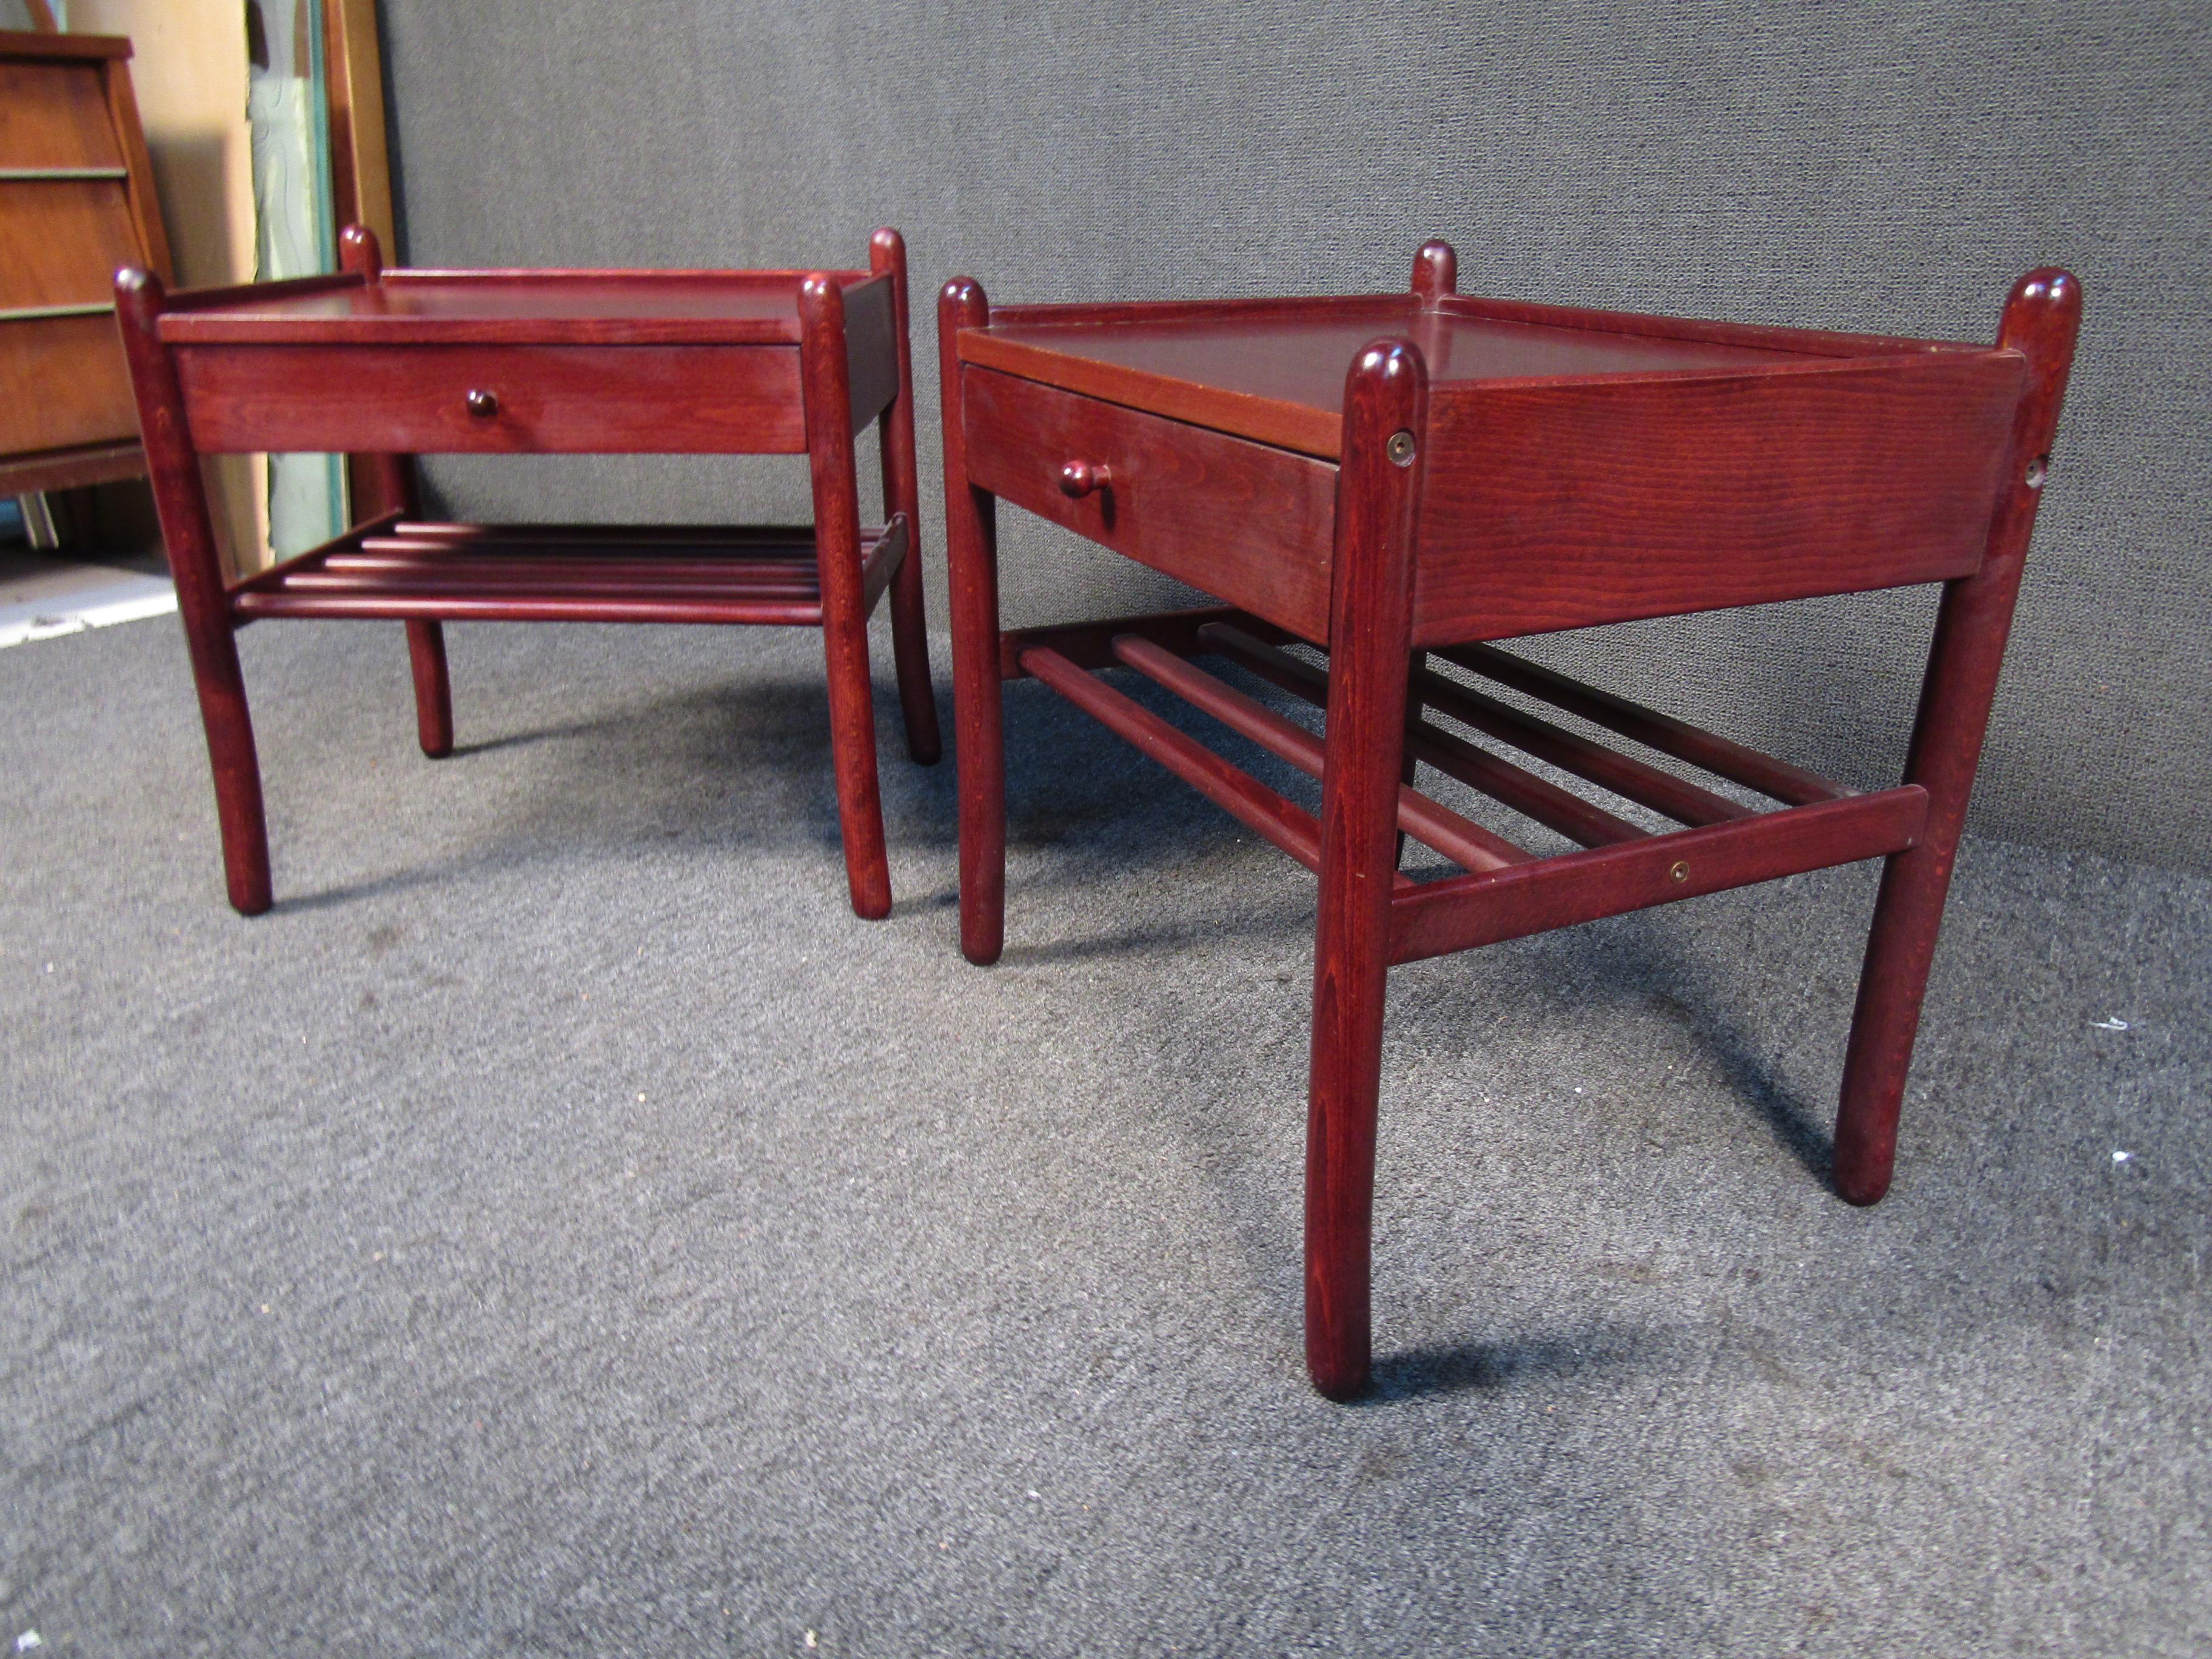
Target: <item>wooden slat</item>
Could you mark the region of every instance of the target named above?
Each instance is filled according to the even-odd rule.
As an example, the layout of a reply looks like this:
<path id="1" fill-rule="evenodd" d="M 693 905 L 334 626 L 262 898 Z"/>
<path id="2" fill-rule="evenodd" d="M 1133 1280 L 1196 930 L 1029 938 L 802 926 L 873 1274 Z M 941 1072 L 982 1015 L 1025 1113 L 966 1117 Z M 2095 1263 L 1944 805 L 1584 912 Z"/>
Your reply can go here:
<path id="1" fill-rule="evenodd" d="M 474 566 L 452 569 L 388 570 L 326 568 L 293 573 L 275 591 L 431 595 L 449 592 L 496 592 L 555 599 L 663 597 L 673 601 L 762 598 L 813 600 L 819 593 L 813 578 L 731 570 L 711 574 L 655 572 L 648 567 L 610 565 L 550 577 L 543 573 Z"/>
<path id="2" fill-rule="evenodd" d="M 538 545 L 572 542 L 595 549 L 632 544 L 660 547 L 693 543 L 709 547 L 749 548 L 766 544 L 787 544 L 811 554 L 814 533 L 809 526 L 715 526 L 568 524 L 485 525 L 401 520 L 392 526 L 392 534 L 406 539 L 448 543 L 499 543 L 521 539 Z"/>
<path id="3" fill-rule="evenodd" d="M 396 580 L 529 582 L 553 589 L 571 582 L 639 579 L 678 586 L 743 582 L 778 585 L 804 584 L 810 592 L 817 585 L 814 562 L 602 557 L 536 558 L 532 556 L 465 553 L 434 555 L 386 552 L 372 545 L 357 551 L 334 553 L 326 562 L 328 571 Z"/>
<path id="4" fill-rule="evenodd" d="M 1203 712 L 1317 780 L 1324 775 L 1326 750 L 1320 738 L 1149 641 L 1125 634 L 1113 643 L 1115 656 Z M 1532 854 L 1409 787 L 1401 787 L 1398 802 L 1398 820 L 1404 831 L 1472 872 L 1529 861 Z"/>
<path id="5" fill-rule="evenodd" d="M 1428 883 L 1393 897 L 1390 959 L 1394 964 L 1472 948 L 1681 899 L 1903 850 L 1913 845 L 1927 817 L 1928 793 L 1915 785 L 1871 794 L 1808 805 L 1487 872 Z"/>
<path id="6" fill-rule="evenodd" d="M 1319 827 L 1311 814 L 1193 740 L 1164 720 L 1051 650 L 1034 647 L 1023 653 L 1022 665 L 1029 675 L 1040 680 L 1180 777 L 1266 839 L 1311 870 L 1319 869 Z"/>
<path id="7" fill-rule="evenodd" d="M 1528 771 L 1422 720 L 1408 729 L 1408 746 L 1418 759 L 1586 848 L 1645 839 L 1646 830 Z"/>
<path id="8" fill-rule="evenodd" d="M 1110 665 L 1117 660 L 1112 641 L 1132 634 L 1180 655 L 1198 655 L 1209 649 L 1200 638 L 1200 631 L 1210 624 L 1226 623 L 1265 638 L 1285 637 L 1270 625 L 1232 606 L 1213 605 L 1167 612 L 1146 613 L 1103 620 L 1004 632 L 1000 636 L 1000 672 L 1005 680 L 1027 677 L 1018 660 L 1022 652 L 1035 646 L 1052 650 L 1082 668 L 1095 669 Z"/>
<path id="9" fill-rule="evenodd" d="M 878 538 L 863 539 L 862 615 L 870 615 L 908 554 L 910 545 L 908 520 L 898 514 Z"/>
<path id="10" fill-rule="evenodd" d="M 1418 758 L 1516 811 L 1587 847 L 1644 838 L 1644 830 L 1524 769 L 1423 721 L 1409 729 L 1407 744 Z M 1328 677 L 1324 672 L 1285 653 L 1268 647 L 1236 628 L 1215 623 L 1200 630 L 1204 641 L 1261 677 L 1321 708 L 1328 707 Z"/>
<path id="11" fill-rule="evenodd" d="M 232 611 L 240 620 L 281 617 L 334 619 L 364 618 L 459 621 L 583 622 L 818 626 L 823 619 L 819 603 L 775 599 L 696 599 L 584 598 L 466 592 L 395 594 L 270 592 L 241 588 L 232 598 Z"/>
<path id="12" fill-rule="evenodd" d="M 1488 646 L 1477 644 L 1439 648 L 1437 655 L 1646 745 L 1791 805 L 1844 798 L 1854 793 L 1821 777 L 1626 699 L 1572 679 L 1543 665 Z"/>
<path id="13" fill-rule="evenodd" d="M 1754 810 L 1526 714 L 1425 669 L 1413 678 L 1425 705 L 1526 752 L 1687 825 L 1695 826 L 1754 816 Z"/>

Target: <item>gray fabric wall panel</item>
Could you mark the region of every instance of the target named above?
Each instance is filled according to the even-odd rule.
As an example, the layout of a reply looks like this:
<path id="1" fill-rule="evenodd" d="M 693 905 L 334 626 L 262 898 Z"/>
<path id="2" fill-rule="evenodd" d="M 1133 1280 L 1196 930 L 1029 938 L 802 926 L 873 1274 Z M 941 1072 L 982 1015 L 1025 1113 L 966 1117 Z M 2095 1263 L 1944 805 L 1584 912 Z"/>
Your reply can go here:
<path id="1" fill-rule="evenodd" d="M 1431 234 L 1455 242 L 1468 291 L 1838 328 L 1988 338 L 2011 279 L 2036 263 L 2066 264 L 2084 279 L 2088 322 L 1977 801 L 1984 833 L 2169 863 L 2212 860 L 2212 581 L 2205 568 L 2212 492 L 2211 9 L 2194 0 L 2087 8 L 2012 4 L 1434 6 L 1293 9 L 1218 3 L 1006 9 L 878 3 L 734 7 L 679 0 L 624 13 L 582 0 L 384 0 L 404 254 L 411 264 L 832 264 L 857 262 L 873 225 L 899 224 L 915 259 L 927 547 L 937 619 L 944 617 L 934 413 L 933 289 L 962 271 L 1006 301 L 1401 288 L 1414 246 Z M 1539 649 L 1691 717 L 1868 786 L 1895 780 L 1934 596 L 1911 592 L 1737 612 L 1556 638 Z M 693 518 L 805 512 L 804 474 L 795 465 L 614 459 L 434 463 L 432 482 L 455 509 L 483 515 Z M 1176 590 L 1009 511 L 1004 560 L 1009 620 L 1036 622 L 1149 605 Z"/>

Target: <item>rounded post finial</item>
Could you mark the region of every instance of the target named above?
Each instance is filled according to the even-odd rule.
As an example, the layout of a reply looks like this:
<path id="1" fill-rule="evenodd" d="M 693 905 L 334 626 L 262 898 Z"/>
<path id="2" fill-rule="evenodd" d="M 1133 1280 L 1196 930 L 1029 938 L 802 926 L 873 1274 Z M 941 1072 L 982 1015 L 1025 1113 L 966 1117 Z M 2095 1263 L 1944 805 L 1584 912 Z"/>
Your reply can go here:
<path id="1" fill-rule="evenodd" d="M 1413 290 L 1427 303 L 1456 292 L 1456 254 L 1450 244 L 1440 239 L 1431 239 L 1421 246 L 1415 257 L 1413 271 Z"/>
<path id="2" fill-rule="evenodd" d="M 339 263 L 343 270 L 359 274 L 373 282 L 380 276 L 383 268 L 383 257 L 379 240 L 372 229 L 357 222 L 343 227 L 338 236 Z"/>
<path id="3" fill-rule="evenodd" d="M 949 321 L 954 325 L 981 325 L 988 317 L 988 301 L 982 286 L 969 276 L 956 276 L 946 282 L 939 293 L 939 307 L 941 330 Z"/>
<path id="4" fill-rule="evenodd" d="M 894 270 L 903 271 L 906 266 L 906 247 L 902 234 L 895 228 L 885 226 L 874 230 L 870 239 L 871 270 L 878 273 Z"/>

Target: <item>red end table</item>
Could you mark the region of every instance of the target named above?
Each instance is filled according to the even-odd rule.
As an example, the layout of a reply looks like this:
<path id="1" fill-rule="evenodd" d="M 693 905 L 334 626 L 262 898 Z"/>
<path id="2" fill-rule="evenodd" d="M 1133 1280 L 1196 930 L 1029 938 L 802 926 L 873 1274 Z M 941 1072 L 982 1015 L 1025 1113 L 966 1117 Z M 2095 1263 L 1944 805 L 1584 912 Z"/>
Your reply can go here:
<path id="1" fill-rule="evenodd" d="M 891 905 L 875 750 L 866 619 L 887 587 L 908 752 L 924 764 L 939 754 L 923 614 L 903 240 L 893 229 L 875 233 L 868 271 L 385 270 L 372 234 L 349 227 L 341 238 L 344 271 L 336 276 L 170 295 L 143 270 L 118 273 L 118 308 L 211 754 L 231 903 L 247 915 L 270 907 L 271 886 L 258 760 L 233 633 L 248 622 L 284 617 L 404 619 L 408 628 L 422 750 L 434 758 L 452 751 L 453 726 L 442 623 L 448 620 L 802 624 L 823 629 L 841 828 L 854 911 L 879 919 Z M 487 526 L 417 522 L 409 456 L 426 453 L 805 453 L 811 460 L 815 523 L 796 527 Z M 222 574 L 198 462 L 201 454 L 269 451 L 347 452 L 374 483 L 364 520 L 332 542 L 232 586 Z M 887 524 L 864 530 L 858 507 L 854 438 L 871 421 L 878 424 Z"/>
<path id="2" fill-rule="evenodd" d="M 1357 1393 L 1370 1375 L 1370 1233 L 1385 976 L 1391 965 L 1854 860 L 1887 859 L 1845 1063 L 1833 1167 L 1844 1198 L 1872 1204 L 1890 1183 L 1900 1100 L 1956 845 L 1983 738 L 2079 324 L 2080 286 L 2063 270 L 2037 270 L 2014 288 L 1994 347 L 1608 313 L 1459 296 L 1453 250 L 1431 241 L 1417 256 L 1410 295 L 992 308 L 973 281 L 950 283 L 939 307 L 960 779 L 962 948 L 978 964 L 1000 954 L 1005 896 L 1001 681 L 1033 676 L 1084 708 L 1319 875 L 1306 1197 L 1306 1351 L 1315 1385 L 1334 1399 Z M 1946 587 L 1903 783 L 1863 795 L 1497 648 L 1488 641 L 1593 624 L 1932 581 Z M 1000 497 L 1226 601 L 1206 610 L 1001 634 L 994 515 Z M 1114 689 L 1092 671 L 1131 667 L 1322 782 L 1318 819 Z M 1763 811 L 1437 674 L 1430 653 L 1776 802 Z M 1568 837 L 1583 850 L 1541 858 L 1414 791 L 1417 758 Z M 1683 827 L 1656 834 L 1468 739 L 1437 716 L 1562 769 Z M 1320 738 L 1189 662 L 1222 656 L 1327 710 Z M 1415 884 L 1396 869 L 1402 835 L 1440 851 L 1466 873 Z M 1327 651 L 1328 672 L 1282 647 L 1297 641 Z"/>

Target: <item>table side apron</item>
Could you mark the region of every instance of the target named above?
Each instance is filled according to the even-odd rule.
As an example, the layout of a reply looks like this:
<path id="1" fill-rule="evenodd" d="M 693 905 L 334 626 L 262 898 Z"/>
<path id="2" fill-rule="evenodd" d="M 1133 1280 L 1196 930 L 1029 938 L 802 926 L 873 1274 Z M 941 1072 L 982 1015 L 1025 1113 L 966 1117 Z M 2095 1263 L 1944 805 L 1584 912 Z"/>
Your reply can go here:
<path id="1" fill-rule="evenodd" d="M 1537 385 L 1433 387 L 1413 602 L 1415 644 L 1454 643 L 1957 578 L 1978 568 L 2026 371 L 2019 353 L 1993 350 L 1829 364 L 1777 373 Z"/>

